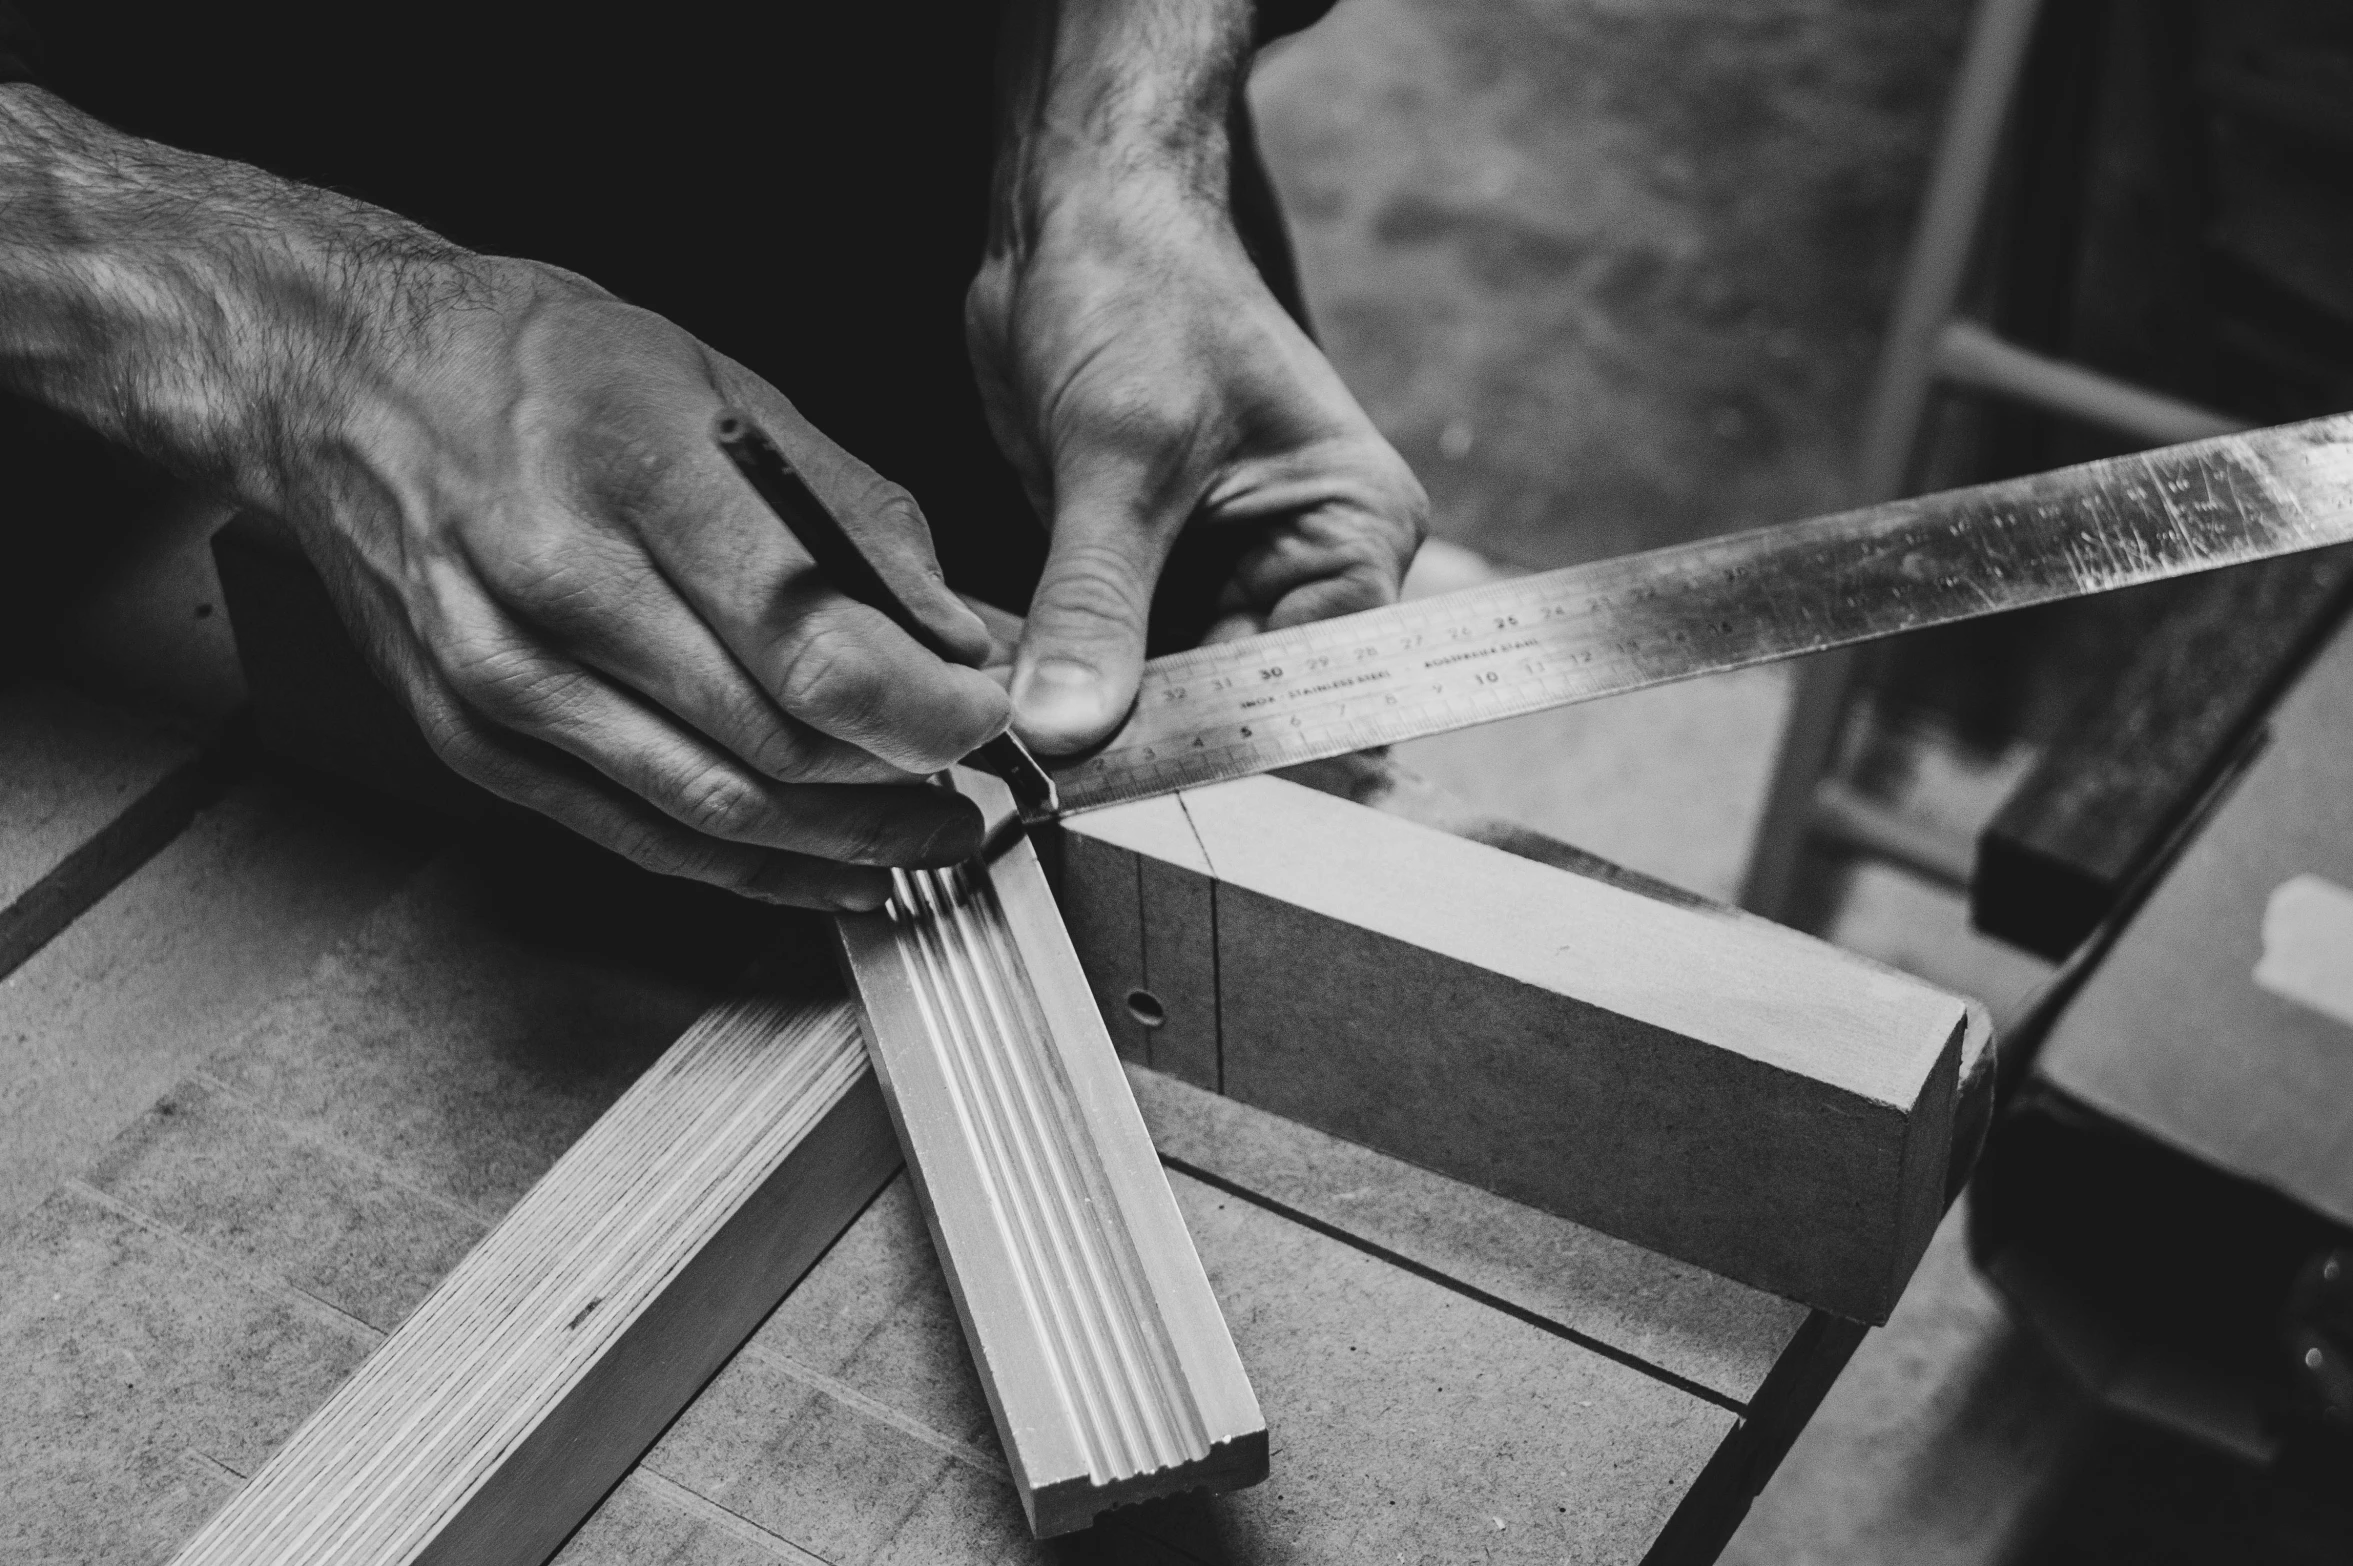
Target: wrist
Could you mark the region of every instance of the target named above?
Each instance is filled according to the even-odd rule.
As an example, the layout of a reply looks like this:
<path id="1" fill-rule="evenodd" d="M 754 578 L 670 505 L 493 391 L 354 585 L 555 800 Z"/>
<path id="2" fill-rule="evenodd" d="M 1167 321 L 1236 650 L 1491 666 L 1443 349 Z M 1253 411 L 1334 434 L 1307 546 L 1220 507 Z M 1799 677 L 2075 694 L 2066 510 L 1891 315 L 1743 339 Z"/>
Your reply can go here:
<path id="1" fill-rule="evenodd" d="M 1230 169 L 1230 122 L 1247 74 L 1254 22 L 1251 0 L 1109 0 L 1077 6 L 1022 0 L 1007 10 L 1000 78 L 996 202 L 997 238 L 1013 237 L 1060 205 L 1116 205 L 1125 193 L 1158 204 L 1189 203 L 1224 210 Z"/>
<path id="2" fill-rule="evenodd" d="M 237 165 L 146 142 L 105 127 L 38 89 L 10 88 L 0 102 L 0 193 L 19 220 L 0 239 L 0 382 L 214 489 L 265 508 L 285 500 L 289 463 L 337 439 L 337 428 L 365 415 L 352 404 L 406 375 L 428 351 L 438 311 L 465 299 L 481 261 L 391 214 Z"/>

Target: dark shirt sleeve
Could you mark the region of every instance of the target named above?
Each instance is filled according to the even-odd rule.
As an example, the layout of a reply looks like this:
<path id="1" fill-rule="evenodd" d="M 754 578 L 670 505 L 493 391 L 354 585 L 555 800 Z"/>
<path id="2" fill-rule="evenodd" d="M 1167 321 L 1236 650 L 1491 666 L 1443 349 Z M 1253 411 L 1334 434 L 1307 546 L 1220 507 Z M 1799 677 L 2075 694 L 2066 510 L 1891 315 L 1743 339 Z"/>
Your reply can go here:
<path id="1" fill-rule="evenodd" d="M 0 83 L 16 81 L 37 81 L 41 79 L 37 43 L 30 26 L 8 0 L 0 0 Z"/>
<path id="2" fill-rule="evenodd" d="M 1320 19 L 1331 10 L 1337 0 L 1257 0 L 1256 9 L 1257 42 L 1262 45 L 1275 39 L 1304 29 Z M 0 11 L 5 9 L 6 0 L 0 0 Z"/>

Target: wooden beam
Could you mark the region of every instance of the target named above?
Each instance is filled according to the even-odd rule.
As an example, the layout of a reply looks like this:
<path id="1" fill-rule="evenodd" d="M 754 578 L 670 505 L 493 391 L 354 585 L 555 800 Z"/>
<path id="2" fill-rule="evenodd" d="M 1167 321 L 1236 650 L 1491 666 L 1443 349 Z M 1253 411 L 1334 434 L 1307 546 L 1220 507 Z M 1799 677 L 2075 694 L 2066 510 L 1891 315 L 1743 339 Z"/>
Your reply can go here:
<path id="1" fill-rule="evenodd" d="M 1861 1320 L 1885 1320 L 1941 1215 L 1952 1147 L 1957 1061 L 1982 1016 L 1963 1000 L 1789 930 L 1694 899 L 1671 900 L 1525 860 L 1275 779 L 1261 777 L 1082 815 L 1064 822 L 1062 900 L 1100 1001 L 1130 1059 L 1795 1300 Z M 1168 970 L 1212 978 L 1165 999 L 1154 980 Z M 1181 1020 L 1189 1035 L 1177 1060 L 1162 1060 L 1159 1037 Z M 1182 895 L 1201 913 L 1162 923 L 1150 912 Z M 1203 1037 L 1214 1039 L 1214 1069 L 1197 1067 Z"/>
<path id="2" fill-rule="evenodd" d="M 1031 844 L 1022 838 L 986 866 L 898 874 L 898 893 L 887 911 L 837 920 L 846 963 L 867 1015 L 870 1048 L 1028 1519 L 1041 1539 L 1075 1532 L 1112 1507 L 1183 1491 L 1239 1489 L 1265 1478 L 1268 1462 L 1266 1425 L 1102 1022 Z M 998 819 L 1011 812 L 1011 797 L 996 780 L 960 770 L 958 783 Z"/>
<path id="3" fill-rule="evenodd" d="M 179 1566 L 292 1566 L 296 1563 L 537 1562 L 552 1554 L 898 1168 L 898 1156 L 848 1005 L 758 994 L 714 1009 L 662 1056 L 175 1559 Z"/>

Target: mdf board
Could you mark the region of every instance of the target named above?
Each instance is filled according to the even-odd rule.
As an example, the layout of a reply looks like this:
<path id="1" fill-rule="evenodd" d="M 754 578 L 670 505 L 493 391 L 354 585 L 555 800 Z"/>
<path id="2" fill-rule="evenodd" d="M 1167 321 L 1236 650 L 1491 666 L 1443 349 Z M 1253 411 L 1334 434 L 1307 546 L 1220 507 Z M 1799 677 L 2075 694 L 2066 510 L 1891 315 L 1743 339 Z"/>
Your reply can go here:
<path id="1" fill-rule="evenodd" d="M 1122 881 L 1189 876 L 1208 892 L 1209 918 L 1182 926 L 1180 942 L 1214 941 L 1216 1087 L 1229 1095 L 1798 1301 L 1862 1320 L 1885 1320 L 1943 1211 L 1960 1052 L 1975 1021 L 1969 1003 L 1790 931 L 1694 901 L 1677 903 L 1551 868 L 1266 777 L 1085 814 L 1065 821 L 1064 893 L 1072 908 L 1112 908 Z M 1101 1000 L 1144 985 L 1158 951 L 1148 920 L 1141 938 L 1087 917 L 1072 922 Z M 1160 1065 L 1149 1027 L 1123 1029 L 1132 1057 Z"/>
<path id="2" fill-rule="evenodd" d="M 339 942 L 417 866 L 416 846 L 356 828 L 273 785 L 256 780 L 236 785 L 58 930 L 0 983 L 0 1223 L 36 1205 L 54 1182 L 84 1164 L 124 1123 L 240 1029 Z M 125 814 L 137 816 L 156 795 L 139 784 L 149 773 L 136 752 L 119 788 L 92 785 L 91 793 L 118 806 L 118 815 L 80 823 L 100 843 Z"/>
<path id="3" fill-rule="evenodd" d="M 2266 1184 L 2342 1223 L 2353 1218 L 2353 948 L 2353 624 L 2342 625 L 2272 712 L 2263 747 L 2117 937 L 2051 1032 L 2037 1066 L 2052 1083 L 2095 1107 L 2232 1173 Z"/>
<path id="4" fill-rule="evenodd" d="M 706 986 L 550 946 L 500 914 L 493 890 L 447 861 L 412 883 L 347 946 L 25 1220 L 0 1287 L 0 1378 L 21 1391 L 0 1407 L 0 1463 L 12 1477 L 0 1556 L 55 1562 L 163 1560 L 256 1473 L 712 997 Z M 1623 1247 L 1580 1286 L 1615 1277 L 1614 1304 L 1546 1294 L 1544 1257 L 1609 1254 L 1554 1220 L 1355 1149 L 1351 1180 L 1401 1194 L 1381 1212 L 1423 1215 L 1383 1231 L 1283 1172 L 1325 1168 L 1330 1144 L 1243 1106 L 1198 1095 L 1175 1196 L 1269 1413 L 1276 1476 L 1257 1490 L 1118 1513 L 1070 1545 L 1080 1559 L 1365 1561 L 1393 1550 L 1426 1559 L 1639 1561 L 1703 1491 L 1789 1353 L 1789 1306 L 1707 1279 L 1678 1312 L 1685 1271 Z M 853 1226 L 565 1547 L 567 1562 L 1045 1560 L 1030 1540 L 911 1193 L 899 1182 Z"/>
<path id="5" fill-rule="evenodd" d="M 184 827 L 204 791 L 205 779 L 195 748 L 56 685 L 29 679 L 0 680 L 0 978 L 12 971 Z"/>

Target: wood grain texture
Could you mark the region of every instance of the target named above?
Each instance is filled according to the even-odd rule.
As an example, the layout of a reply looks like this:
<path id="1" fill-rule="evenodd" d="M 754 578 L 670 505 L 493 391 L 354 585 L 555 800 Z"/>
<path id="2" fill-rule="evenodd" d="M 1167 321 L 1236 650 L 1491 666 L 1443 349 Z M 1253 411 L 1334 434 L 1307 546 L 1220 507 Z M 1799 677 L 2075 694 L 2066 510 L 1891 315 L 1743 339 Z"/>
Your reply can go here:
<path id="1" fill-rule="evenodd" d="M 1170 843 L 1211 866 L 1223 1091 L 1243 1100 L 1766 1290 L 1859 1319 L 1884 1320 L 1943 1209 L 1959 1055 L 1972 1022 L 1965 1002 L 1794 933 L 1693 901 L 1677 904 L 1526 861 L 1272 779 L 1253 779 L 1070 819 L 1063 831 L 1184 871 Z M 1099 854 L 1065 859 L 1079 869 L 1117 864 Z"/>
<path id="2" fill-rule="evenodd" d="M 554 1551 L 897 1168 L 852 1014 L 842 1003 L 754 995 L 716 1009 L 663 1055 L 175 1559 L 183 1566 L 331 1561 L 365 1563 L 538 1561 Z"/>
<path id="3" fill-rule="evenodd" d="M 2256 982 L 2271 902 L 2281 887 L 2306 875 L 2353 886 L 2353 626 L 2342 625 L 2270 715 L 2268 742 L 2127 924 L 2050 1032 L 2037 1068 L 2064 1091 L 2211 1164 L 2278 1190 L 2341 1223 L 2353 1220 L 2353 1041 L 2353 1026 Z"/>
<path id="4" fill-rule="evenodd" d="M 1025 837 L 985 865 L 895 873 L 896 893 L 884 911 L 836 920 L 879 1077 L 949 1278 L 1027 1516 L 1041 1539 L 1076 1531 L 1112 1507 L 1195 1489 L 1224 1490 L 1257 1483 L 1267 1474 L 1266 1425 L 1168 1187 L 1034 851 Z M 996 780 L 960 770 L 959 783 L 995 820 L 1010 814 L 1011 798 Z"/>
<path id="5" fill-rule="evenodd" d="M 2223 572 L 2181 587 L 2182 597 L 2091 710 L 2085 711 L 2039 761 L 1980 835 L 1971 887 L 1972 918 L 1980 929 L 2055 960 L 2065 957 L 2111 913 L 2249 741 L 2279 691 L 2353 599 L 2353 551 L 2336 549 Z"/>
<path id="6" fill-rule="evenodd" d="M 205 793 L 208 781 L 195 748 L 55 685 L 20 679 L 0 686 L 0 977 L 5 977 L 179 832 Z"/>

